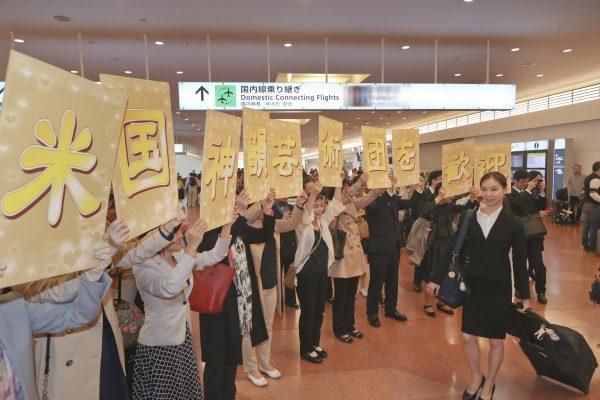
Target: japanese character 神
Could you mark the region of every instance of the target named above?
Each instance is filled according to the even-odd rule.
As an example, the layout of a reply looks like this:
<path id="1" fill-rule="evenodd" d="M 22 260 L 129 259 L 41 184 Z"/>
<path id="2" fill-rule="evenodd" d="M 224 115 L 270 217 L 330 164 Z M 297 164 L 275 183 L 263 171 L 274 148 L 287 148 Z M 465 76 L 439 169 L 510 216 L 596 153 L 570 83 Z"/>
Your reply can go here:
<path id="1" fill-rule="evenodd" d="M 400 168 L 404 171 L 413 171 L 416 166 L 414 160 L 416 156 L 415 148 L 415 143 L 412 141 L 406 141 L 398 144 L 396 148 L 397 152 L 397 160 L 400 164 Z"/>
<path id="2" fill-rule="evenodd" d="M 320 145 L 321 149 L 321 163 L 323 167 L 331 168 L 335 169 L 339 168 L 341 163 L 340 159 L 342 147 L 341 142 L 341 137 L 331 134 L 327 131 L 323 131 L 321 135 Z"/>
<path id="3" fill-rule="evenodd" d="M 250 175 L 261 177 L 264 171 L 265 177 L 268 173 L 266 167 L 267 157 L 266 153 L 267 149 L 266 144 L 266 130 L 263 128 L 259 128 L 248 133 L 248 139 L 244 154 L 247 160 L 247 163 Z"/>
<path id="4" fill-rule="evenodd" d="M 214 200 L 216 196 L 216 188 L 217 180 L 224 180 L 224 197 L 227 197 L 229 180 L 233 177 L 236 155 L 234 150 L 231 146 L 231 137 L 228 138 L 225 146 L 223 142 L 222 138 L 215 134 L 211 134 L 210 143 L 211 147 L 207 149 L 208 155 L 208 160 L 214 160 L 207 174 L 206 178 L 203 178 L 205 186 L 210 186 L 211 194 L 211 199 Z"/>
<path id="5" fill-rule="evenodd" d="M 459 153 L 453 154 L 449 156 L 448 163 L 447 171 L 448 183 L 461 180 L 463 177 L 467 179 L 471 178 L 471 173 L 466 169 L 467 165 L 471 162 L 470 158 L 465 155 L 464 151 L 460 151 Z"/>
<path id="6" fill-rule="evenodd" d="M 89 128 L 83 128 L 75 138 L 75 132 L 77 123 L 75 112 L 68 109 L 63 115 L 58 138 L 50 121 L 46 119 L 39 120 L 35 127 L 35 135 L 41 145 L 30 146 L 23 151 L 20 162 L 22 170 L 26 172 L 42 171 L 35 179 L 23 186 L 4 195 L 1 201 L 1 208 L 4 215 L 9 218 L 15 218 L 26 212 L 45 196 L 49 191 L 50 195 L 48 214 L 48 223 L 55 228 L 60 222 L 62 215 L 66 187 L 71 195 L 81 215 L 87 217 L 93 215 L 100 209 L 101 201 L 90 193 L 79 181 L 74 172 L 88 173 L 94 170 L 97 163 L 97 156 L 87 153 L 92 145 L 92 135 Z"/>
<path id="7" fill-rule="evenodd" d="M 272 167 L 278 167 L 278 172 L 280 176 L 293 176 L 293 167 L 298 167 L 299 163 L 299 160 L 293 156 L 292 150 L 296 147 L 297 143 L 288 135 L 287 137 L 277 136 L 273 144 L 276 149 L 276 155 L 272 161 Z"/>
<path id="8" fill-rule="evenodd" d="M 386 144 L 384 140 L 380 139 L 372 138 L 367 138 L 366 148 L 368 167 L 368 171 L 387 171 L 387 164 L 385 151 L 386 149 Z"/>

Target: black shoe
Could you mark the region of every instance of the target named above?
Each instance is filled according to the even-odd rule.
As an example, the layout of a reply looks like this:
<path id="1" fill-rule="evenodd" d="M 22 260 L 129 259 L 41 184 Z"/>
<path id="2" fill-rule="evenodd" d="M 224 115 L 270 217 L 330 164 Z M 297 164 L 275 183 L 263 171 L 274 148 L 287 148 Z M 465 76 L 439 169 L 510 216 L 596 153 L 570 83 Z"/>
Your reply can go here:
<path id="1" fill-rule="evenodd" d="M 420 284 L 416 284 L 416 282 L 413 287 L 413 291 L 417 293 L 421 293 L 422 289 Z"/>
<path id="2" fill-rule="evenodd" d="M 355 338 L 360 339 L 364 338 L 364 333 L 355 329 L 349 333 L 349 334 Z"/>
<path id="3" fill-rule="evenodd" d="M 482 377 L 482 379 L 481 383 L 479 387 L 474 394 L 470 394 L 466 388 L 462 396 L 462 400 L 476 400 L 479 392 L 482 389 L 485 382 L 485 377 Z"/>
<path id="4" fill-rule="evenodd" d="M 396 310 L 392 310 L 394 311 L 386 311 L 384 315 L 388 318 L 394 319 L 398 321 L 404 322 L 407 321 L 407 317 Z"/>
<path id="5" fill-rule="evenodd" d="M 368 321 L 371 326 L 377 328 L 381 326 L 380 320 L 379 319 L 377 315 L 371 315 L 369 316 L 368 317 Z"/>
<path id="6" fill-rule="evenodd" d="M 589 247 L 583 247 L 583 250 L 586 252 L 592 252 L 593 250 Z"/>
<path id="7" fill-rule="evenodd" d="M 492 394 L 489 400 L 493 400 L 493 398 L 495 390 L 495 384 L 494 384 L 492 392 Z M 478 400 L 485 400 L 481 397 L 479 397 Z"/>
<path id="8" fill-rule="evenodd" d="M 315 348 L 315 350 L 314 350 L 318 355 L 321 359 L 327 358 L 328 354 L 325 350 L 325 349 L 320 350 L 320 351 Z"/>
<path id="9" fill-rule="evenodd" d="M 537 300 L 539 303 L 544 305 L 547 304 L 548 301 L 545 295 L 546 294 L 537 294 Z"/>
<path id="10" fill-rule="evenodd" d="M 312 356 L 308 353 L 303 353 L 302 355 L 301 353 L 301 358 L 309 362 L 316 364 L 320 364 L 323 362 L 323 358 L 318 355 L 316 357 Z"/>
<path id="11" fill-rule="evenodd" d="M 339 340 L 347 344 L 349 344 L 353 343 L 353 338 L 349 336 L 351 335 L 345 334 L 346 335 L 342 335 L 336 336 L 338 335 L 334 336 Z"/>
<path id="12" fill-rule="evenodd" d="M 454 311 L 446 305 L 442 303 L 437 303 L 436 306 L 436 308 L 440 311 L 449 315 L 454 315 Z"/>
<path id="13" fill-rule="evenodd" d="M 433 318 L 437 316 L 435 312 L 433 310 L 433 306 L 431 305 L 426 305 L 423 307 L 426 315 Z"/>

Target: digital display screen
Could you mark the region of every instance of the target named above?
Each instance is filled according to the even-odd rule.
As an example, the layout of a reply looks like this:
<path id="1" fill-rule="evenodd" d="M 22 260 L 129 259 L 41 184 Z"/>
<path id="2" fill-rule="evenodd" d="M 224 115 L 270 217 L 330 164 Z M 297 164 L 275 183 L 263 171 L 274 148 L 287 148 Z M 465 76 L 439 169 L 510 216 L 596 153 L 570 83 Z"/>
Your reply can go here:
<path id="1" fill-rule="evenodd" d="M 527 169 L 539 169 L 541 173 L 546 167 L 546 153 L 544 152 L 542 153 L 528 153 L 527 156 Z"/>

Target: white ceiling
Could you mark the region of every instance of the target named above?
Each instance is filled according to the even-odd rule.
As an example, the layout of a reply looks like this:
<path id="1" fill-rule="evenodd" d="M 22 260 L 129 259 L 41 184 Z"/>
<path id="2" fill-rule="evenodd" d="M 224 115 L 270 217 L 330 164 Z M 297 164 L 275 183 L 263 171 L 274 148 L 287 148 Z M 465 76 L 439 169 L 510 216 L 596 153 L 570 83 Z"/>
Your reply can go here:
<path id="1" fill-rule="evenodd" d="M 145 77 L 143 39 L 141 34 L 148 33 L 150 79 L 170 82 L 173 108 L 177 108 L 177 81 L 208 81 L 206 34 L 211 35 L 212 80 L 217 81 L 267 81 L 266 35 L 271 36 L 271 81 L 281 72 L 315 73 L 324 72 L 324 37 L 329 37 L 329 73 L 370 73 L 367 82 L 381 82 L 380 39 L 385 38 L 385 82 L 433 82 L 434 39 L 439 38 L 439 82 L 485 82 L 485 57 L 486 41 L 491 40 L 490 81 L 496 83 L 516 83 L 519 98 L 600 80 L 600 0 L 475 0 L 468 4 L 461 0 L 256 0 L 252 1 L 234 0 L 205 1 L 191 0 L 111 0 L 93 1 L 71 0 L 3 0 L 0 5 L 0 33 L 6 40 L 0 40 L 0 74 L 4 74 L 10 44 L 9 30 L 26 42 L 14 44 L 16 49 L 68 70 L 80 70 L 76 32 L 83 34 L 86 78 L 97 80 L 100 73 L 121 74 L 128 68 L 134 77 Z M 346 138 L 358 138 L 361 123 L 391 128 L 417 126 L 445 115 L 439 112 L 361 112 L 340 111 L 321 113 L 346 123 Z M 202 147 L 202 134 L 192 123 L 203 130 L 204 112 L 183 112 L 175 117 L 175 128 L 180 141 Z M 310 148 L 316 144 L 317 114 L 287 114 L 272 114 L 284 118 L 312 118 L 303 128 L 303 146 Z M 69 16 L 71 22 L 59 22 L 52 18 L 56 15 Z M 156 40 L 165 41 L 165 46 L 153 45 Z M 563 48 L 572 48 L 573 52 L 564 55 Z M 294 43 L 292 48 L 283 48 L 285 42 Z M 400 48 L 405 44 L 412 46 L 408 51 Z M 510 52 L 513 47 L 521 48 L 520 52 Z M 522 67 L 527 62 L 535 66 Z M 541 72 L 544 78 L 535 78 Z"/>

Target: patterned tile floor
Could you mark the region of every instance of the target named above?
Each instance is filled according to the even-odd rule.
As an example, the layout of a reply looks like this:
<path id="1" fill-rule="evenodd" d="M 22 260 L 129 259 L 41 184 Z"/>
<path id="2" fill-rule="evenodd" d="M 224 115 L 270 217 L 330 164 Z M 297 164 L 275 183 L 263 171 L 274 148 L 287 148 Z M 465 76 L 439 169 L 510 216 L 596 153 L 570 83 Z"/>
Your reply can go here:
<path id="1" fill-rule="evenodd" d="M 399 297 L 399 310 L 408 316 L 408 322 L 401 323 L 381 317 L 383 326 L 378 329 L 369 327 L 365 315 L 365 298 L 359 295 L 356 308 L 357 327 L 365 332 L 365 338 L 348 345 L 334 339 L 331 327 L 331 305 L 327 305 L 321 345 L 328 350 L 329 356 L 322 365 L 314 365 L 301 360 L 298 355 L 299 344 L 297 326 L 299 311 L 287 308 L 284 315 L 275 317 L 272 362 L 284 375 L 278 380 L 268 379 L 269 383 L 265 388 L 255 387 L 245 376 L 241 367 L 237 371 L 238 400 L 272 400 L 395 399 L 459 399 L 468 379 L 468 370 L 464 359 L 460 331 L 460 316 L 439 316 L 434 319 L 427 317 L 422 310 L 423 298 L 412 291 L 412 269 L 403 253 L 400 268 Z M 579 226 L 558 226 L 548 223 L 549 229 L 544 257 L 548 272 L 548 304 L 544 306 L 534 302 L 532 307 L 551 322 L 568 326 L 582 333 L 600 361 L 600 307 L 594 307 L 588 297 L 589 288 L 600 262 L 599 256 L 581 251 Z M 505 342 L 506 354 L 498 379 L 495 400 L 571 399 L 582 398 L 600 399 L 600 371 L 595 374 L 588 397 L 537 376 L 515 340 L 509 336 Z"/>

